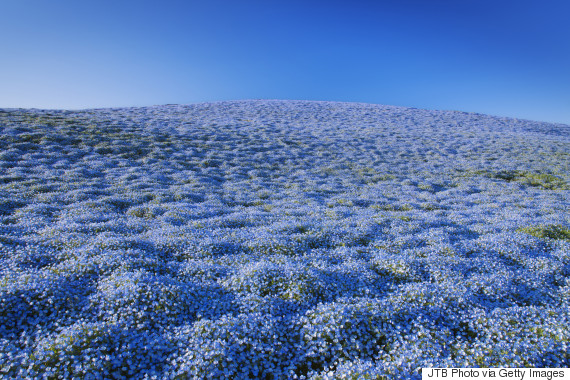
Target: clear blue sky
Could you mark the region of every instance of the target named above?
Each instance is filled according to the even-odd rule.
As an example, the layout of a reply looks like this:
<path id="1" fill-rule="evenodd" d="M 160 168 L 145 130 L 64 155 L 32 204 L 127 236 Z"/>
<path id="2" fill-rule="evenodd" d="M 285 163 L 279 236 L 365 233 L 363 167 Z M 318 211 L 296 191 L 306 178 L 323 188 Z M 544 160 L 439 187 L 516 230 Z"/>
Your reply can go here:
<path id="1" fill-rule="evenodd" d="M 570 124 L 570 2 L 566 0 L 398 0 L 378 1 L 244 0 L 157 1 L 101 0 L 0 0 L 0 107 L 62 108 L 67 109 L 118 106 L 135 106 L 245 99 L 286 99 L 352 101 L 435 109 L 458 110 Z"/>

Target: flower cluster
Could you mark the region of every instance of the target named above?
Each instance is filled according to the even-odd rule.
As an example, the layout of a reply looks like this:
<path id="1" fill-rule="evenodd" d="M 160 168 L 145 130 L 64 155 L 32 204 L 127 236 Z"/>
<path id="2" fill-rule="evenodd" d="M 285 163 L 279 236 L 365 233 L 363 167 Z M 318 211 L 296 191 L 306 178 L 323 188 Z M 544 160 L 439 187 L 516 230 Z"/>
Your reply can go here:
<path id="1" fill-rule="evenodd" d="M 240 101 L 177 106 L 72 111 L 0 109 L 0 377 L 40 379 L 343 379 L 366 378 L 419 379 L 421 367 L 570 367 L 570 237 L 569 200 L 570 126 L 455 112 L 430 111 L 354 103 L 282 101 Z"/>

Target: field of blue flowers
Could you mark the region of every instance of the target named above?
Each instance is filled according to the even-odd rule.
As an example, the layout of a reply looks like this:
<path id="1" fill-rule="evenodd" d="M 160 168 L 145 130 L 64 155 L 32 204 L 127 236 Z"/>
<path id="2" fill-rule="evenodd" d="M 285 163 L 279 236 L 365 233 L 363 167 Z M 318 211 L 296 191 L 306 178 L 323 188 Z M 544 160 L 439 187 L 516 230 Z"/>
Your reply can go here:
<path id="1" fill-rule="evenodd" d="M 0 109 L 0 378 L 95 379 L 374 379 L 420 379 L 420 367 L 570 367 L 570 126 L 470 114 L 351 103 L 284 101 L 238 101 L 179 106 L 63 111 Z"/>

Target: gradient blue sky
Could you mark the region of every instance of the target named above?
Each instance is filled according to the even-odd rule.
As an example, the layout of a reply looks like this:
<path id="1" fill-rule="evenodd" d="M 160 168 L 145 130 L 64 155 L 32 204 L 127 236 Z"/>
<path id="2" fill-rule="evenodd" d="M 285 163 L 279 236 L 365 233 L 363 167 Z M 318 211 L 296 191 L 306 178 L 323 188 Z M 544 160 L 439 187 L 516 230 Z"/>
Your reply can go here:
<path id="1" fill-rule="evenodd" d="M 245 99 L 286 99 L 352 101 L 432 109 L 457 110 L 570 124 L 570 2 L 563 0 L 530 1 L 522 0 L 443 0 L 335 1 L 287 0 L 115 1 L 0 0 L 0 107 L 76 108 L 135 106 Z"/>

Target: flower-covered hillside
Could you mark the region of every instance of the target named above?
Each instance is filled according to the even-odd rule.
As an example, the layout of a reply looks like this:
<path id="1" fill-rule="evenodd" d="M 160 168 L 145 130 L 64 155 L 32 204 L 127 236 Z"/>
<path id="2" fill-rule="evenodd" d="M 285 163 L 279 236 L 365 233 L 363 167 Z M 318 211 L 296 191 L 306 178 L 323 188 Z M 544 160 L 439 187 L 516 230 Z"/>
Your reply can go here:
<path id="1" fill-rule="evenodd" d="M 285 101 L 240 101 L 178 106 L 70 111 L 0 109 L 0 378 L 268 379 L 421 378 L 420 367 L 566 367 L 570 365 L 570 196 L 570 126 L 469 114 L 352 103 Z"/>

